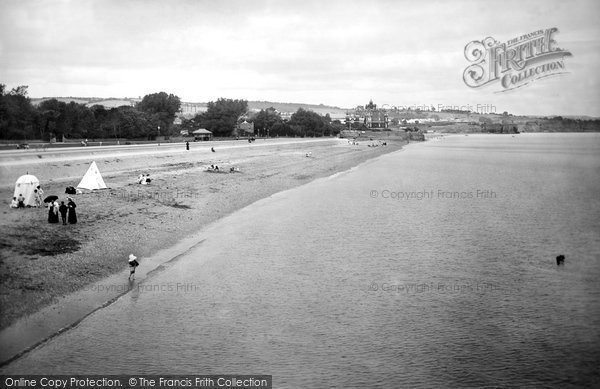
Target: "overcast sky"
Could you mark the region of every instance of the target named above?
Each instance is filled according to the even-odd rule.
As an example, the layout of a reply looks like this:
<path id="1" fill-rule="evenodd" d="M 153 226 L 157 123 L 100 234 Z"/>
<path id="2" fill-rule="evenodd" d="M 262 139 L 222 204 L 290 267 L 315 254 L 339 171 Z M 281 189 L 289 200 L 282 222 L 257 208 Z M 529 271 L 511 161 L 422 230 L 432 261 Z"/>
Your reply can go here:
<path id="1" fill-rule="evenodd" d="M 545 115 L 555 114 L 600 115 L 600 2 L 596 1 L 376 1 L 299 1 L 107 0 L 0 0 L 0 82 L 8 86 L 29 85 L 29 96 L 137 97 L 160 91 L 176 94 L 185 102 L 207 102 L 221 97 L 334 105 L 346 108 L 365 104 L 371 99 L 379 105 L 404 106 L 462 106 L 493 105 L 497 112 Z M 463 82 L 463 71 L 469 64 L 464 55 L 465 44 L 491 36 L 501 42 L 535 31 L 552 27 L 560 29 L 555 38 L 558 46 L 574 54 L 564 60 L 568 74 L 541 79 L 514 91 L 497 93 L 502 89 L 498 83 L 490 87 L 471 89 Z"/>

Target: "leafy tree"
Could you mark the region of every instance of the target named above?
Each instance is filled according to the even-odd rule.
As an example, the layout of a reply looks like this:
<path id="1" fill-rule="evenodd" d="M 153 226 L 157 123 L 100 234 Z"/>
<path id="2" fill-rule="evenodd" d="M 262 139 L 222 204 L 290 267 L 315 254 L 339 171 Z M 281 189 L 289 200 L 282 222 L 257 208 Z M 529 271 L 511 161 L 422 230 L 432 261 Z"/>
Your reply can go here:
<path id="1" fill-rule="evenodd" d="M 269 133 L 272 136 L 288 136 L 293 135 L 293 133 L 292 129 L 289 124 L 283 121 L 281 122 L 276 123 L 270 128 Z"/>
<path id="2" fill-rule="evenodd" d="M 336 122 L 331 123 L 330 128 L 330 134 L 326 134 L 329 135 L 336 135 L 340 133 L 341 131 L 345 129 L 345 125 L 343 124 L 339 121 L 334 121 Z"/>
<path id="3" fill-rule="evenodd" d="M 270 134 L 275 135 L 279 135 L 272 131 L 274 126 L 283 123 L 281 116 L 273 107 L 271 107 L 264 110 L 259 111 L 253 119 L 255 129 L 261 129 L 268 130 Z M 281 130 L 281 125 L 276 128 Z"/>
<path id="4" fill-rule="evenodd" d="M 209 102 L 207 111 L 198 115 L 194 118 L 201 126 L 213 132 L 214 135 L 219 136 L 230 136 L 234 130 L 239 117 L 243 114 L 247 112 L 248 105 L 246 100 L 236 100 L 220 98 L 215 102 Z"/>
<path id="5" fill-rule="evenodd" d="M 140 111 L 153 115 L 153 121 L 158 122 L 157 127 L 160 126 L 160 135 L 170 135 L 173 122 L 175 118 L 175 114 L 180 111 L 181 103 L 180 98 L 172 94 L 168 94 L 165 92 L 160 92 L 147 95 L 135 107 Z"/>
<path id="6" fill-rule="evenodd" d="M 299 108 L 291 117 L 290 124 L 294 130 L 297 135 L 303 136 L 314 136 L 323 134 L 325 127 L 325 122 L 324 118 L 317 113 Z"/>
<path id="7" fill-rule="evenodd" d="M 27 96 L 27 86 L 19 86 L 6 93 L 6 86 L 0 83 L 0 137 L 3 139 L 27 139 L 35 137 L 35 128 L 36 112 Z"/>
<path id="8" fill-rule="evenodd" d="M 182 119 L 182 122 L 180 126 L 180 130 L 187 130 L 189 134 L 192 134 L 192 132 L 202 127 L 201 116 L 202 115 L 197 115 L 190 119 Z"/>
<path id="9" fill-rule="evenodd" d="M 91 110 L 86 105 L 73 102 L 65 105 L 65 109 L 63 113 L 64 117 L 64 135 L 70 138 L 88 138 L 88 130 L 94 126 L 94 116 Z"/>
<path id="10" fill-rule="evenodd" d="M 55 99 L 49 99 L 51 100 L 46 100 L 41 103 L 38 108 L 41 118 L 39 122 L 39 128 L 43 139 L 47 140 L 53 136 L 61 140 L 64 133 L 64 124 L 65 118 L 64 113 L 66 109 L 66 104 Z"/>
<path id="11" fill-rule="evenodd" d="M 139 111 L 132 107 L 124 106 L 115 109 L 114 115 L 115 115 L 118 128 L 118 136 L 125 138 L 152 138 L 156 135 L 155 128 L 157 128 L 158 124 L 154 115 Z"/>

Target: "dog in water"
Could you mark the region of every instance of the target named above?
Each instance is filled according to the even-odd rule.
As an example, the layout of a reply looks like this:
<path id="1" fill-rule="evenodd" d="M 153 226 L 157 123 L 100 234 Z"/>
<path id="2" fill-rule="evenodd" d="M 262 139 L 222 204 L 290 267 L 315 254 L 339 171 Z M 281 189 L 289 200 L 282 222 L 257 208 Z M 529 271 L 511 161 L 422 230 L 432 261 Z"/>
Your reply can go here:
<path id="1" fill-rule="evenodd" d="M 557 265 L 561 265 L 564 264 L 565 258 L 565 256 L 564 255 L 560 255 L 556 257 L 556 259 Z"/>

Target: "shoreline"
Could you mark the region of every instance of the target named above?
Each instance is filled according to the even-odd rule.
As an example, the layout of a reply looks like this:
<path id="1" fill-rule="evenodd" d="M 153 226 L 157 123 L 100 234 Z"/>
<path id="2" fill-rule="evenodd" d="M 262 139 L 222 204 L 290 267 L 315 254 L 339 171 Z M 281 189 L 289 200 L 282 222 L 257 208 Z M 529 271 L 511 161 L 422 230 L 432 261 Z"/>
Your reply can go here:
<path id="1" fill-rule="evenodd" d="M 78 206 L 80 224 L 73 226 L 41 224 L 45 222 L 45 209 L 9 210 L 3 213 L 13 217 L 4 218 L 5 227 L 13 223 L 35 225 L 46 231 L 63 229 L 80 243 L 76 251 L 52 255 L 44 271 L 51 275 L 42 276 L 36 263 L 49 259 L 22 252 L 2 260 L 2 278 L 9 274 L 8 285 L 4 281 L 2 303 L 4 315 L 0 337 L 0 365 L 5 365 L 55 336 L 75 326 L 92 313 L 109 305 L 128 292 L 153 272 L 159 271 L 188 250 L 202 243 L 202 237 L 214 223 L 249 205 L 285 190 L 289 190 L 321 178 L 341 173 L 382 155 L 401 149 L 408 142 L 386 139 L 388 146 L 374 147 L 348 145 L 346 140 L 331 139 L 319 142 L 275 142 L 257 147 L 236 148 L 213 154 L 200 151 L 195 154 L 180 152 L 185 160 L 192 156 L 195 161 L 182 162 L 178 155 L 161 162 L 158 156 L 147 158 L 136 155 L 99 164 L 100 171 L 107 167 L 104 179 L 112 189 L 74 196 Z M 142 259 L 133 284 L 126 281 L 128 273 L 125 259 L 130 251 Z M 240 166 L 242 173 L 208 174 L 203 168 L 214 161 L 223 166 Z M 140 171 L 152 171 L 152 185 L 142 186 L 130 183 Z M 56 177 L 43 186 L 47 194 L 63 187 L 68 180 Z M 41 289 L 24 285 L 41 276 Z M 16 212 L 26 212 L 35 217 L 14 219 Z M 98 203 L 112 203 L 114 212 L 107 212 Z M 15 280 L 14 270 L 24 271 L 28 277 Z M 124 173 L 110 168 L 118 165 L 127 165 Z M 2 240 L 2 254 L 7 252 L 6 238 Z M 7 293 L 9 289 L 20 286 L 19 293 Z M 136 193 L 132 196 L 120 196 L 119 193 Z M 166 192 L 164 198 L 152 194 Z M 307 151 L 311 153 L 310 159 L 304 155 Z"/>

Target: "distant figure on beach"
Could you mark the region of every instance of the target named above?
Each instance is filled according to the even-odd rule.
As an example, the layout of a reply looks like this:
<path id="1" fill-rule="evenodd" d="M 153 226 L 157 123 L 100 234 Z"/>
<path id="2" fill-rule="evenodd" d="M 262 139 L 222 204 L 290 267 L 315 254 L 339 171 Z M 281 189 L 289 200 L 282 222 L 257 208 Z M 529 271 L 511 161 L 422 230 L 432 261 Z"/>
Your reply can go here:
<path id="1" fill-rule="evenodd" d="M 556 259 L 557 265 L 561 265 L 564 264 L 565 258 L 565 256 L 564 255 L 560 255 L 556 257 Z"/>
<path id="2" fill-rule="evenodd" d="M 67 216 L 68 208 L 64 203 L 64 201 L 61 201 L 61 205 L 59 207 L 59 212 L 61 216 L 63 225 L 66 225 L 67 223 Z"/>
<path id="3" fill-rule="evenodd" d="M 212 170 L 216 169 L 215 168 L 214 164 L 211 164 L 210 169 Z"/>
<path id="4" fill-rule="evenodd" d="M 214 147 L 211 147 L 211 151 L 214 152 L 215 152 L 215 151 Z"/>
<path id="5" fill-rule="evenodd" d="M 139 266 L 139 262 L 136 259 L 138 258 L 132 254 L 130 254 L 128 260 L 128 262 L 130 270 L 129 279 L 131 280 L 135 273 L 137 266 Z"/>
<path id="6" fill-rule="evenodd" d="M 35 207 L 39 207 L 41 205 L 41 201 L 39 197 L 39 195 L 37 189 L 34 189 L 34 205 Z"/>
<path id="7" fill-rule="evenodd" d="M 67 205 L 68 209 L 68 223 L 71 224 L 75 224 L 77 223 L 77 219 L 76 210 L 75 212 L 76 205 L 73 200 L 69 196 Z"/>
<path id="8" fill-rule="evenodd" d="M 25 207 L 24 202 L 25 199 L 23 195 L 21 194 L 20 193 L 17 199 L 17 208 L 23 208 Z"/>
<path id="9" fill-rule="evenodd" d="M 150 183 L 151 181 L 150 177 L 149 179 L 149 174 L 142 174 L 138 176 L 138 184 L 146 185 Z"/>
<path id="10" fill-rule="evenodd" d="M 49 209 L 48 216 L 48 222 L 51 223 L 59 223 L 59 207 L 57 202 L 52 200 L 49 204 L 48 209 Z"/>
<path id="11" fill-rule="evenodd" d="M 217 171 L 219 171 L 219 168 L 216 164 L 214 170 Z"/>
<path id="12" fill-rule="evenodd" d="M 186 141 L 186 150 L 190 151 L 189 150 L 189 141 Z"/>

